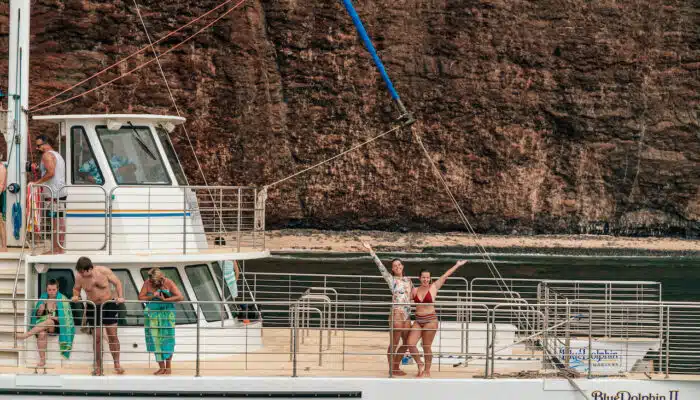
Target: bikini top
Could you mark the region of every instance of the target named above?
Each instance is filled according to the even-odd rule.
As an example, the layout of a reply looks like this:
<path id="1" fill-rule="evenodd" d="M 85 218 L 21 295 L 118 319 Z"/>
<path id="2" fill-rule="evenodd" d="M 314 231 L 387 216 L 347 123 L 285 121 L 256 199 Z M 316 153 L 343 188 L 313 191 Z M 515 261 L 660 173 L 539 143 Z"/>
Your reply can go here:
<path id="1" fill-rule="evenodd" d="M 431 294 L 429 290 L 427 293 L 422 300 L 422 302 L 418 297 L 418 293 L 416 289 L 416 292 L 413 297 L 413 301 L 416 303 L 422 304 L 429 303 L 433 303 L 432 295 Z"/>

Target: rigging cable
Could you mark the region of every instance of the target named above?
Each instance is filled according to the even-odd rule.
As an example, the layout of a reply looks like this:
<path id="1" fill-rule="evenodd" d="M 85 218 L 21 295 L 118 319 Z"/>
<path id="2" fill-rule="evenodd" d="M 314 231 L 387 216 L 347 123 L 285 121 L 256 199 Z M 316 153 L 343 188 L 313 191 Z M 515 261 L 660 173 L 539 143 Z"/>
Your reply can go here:
<path id="1" fill-rule="evenodd" d="M 152 51 L 156 62 L 174 108 L 178 116 L 182 117 L 181 111 L 175 99 L 160 61 L 160 56 L 155 48 L 155 44 L 152 40 L 141 14 L 140 9 L 136 1 L 136 0 L 133 1 L 138 16 L 142 25 Z M 193 144 L 186 126 L 182 124 L 186 139 L 195 159 L 199 173 L 201 174 L 205 186 L 209 186 L 207 180 L 194 148 Z M 179 158 L 177 161 L 180 162 Z"/>
<path id="2" fill-rule="evenodd" d="M 151 59 L 122 74 L 115 78 L 110 80 L 84 92 L 64 100 L 60 101 L 38 108 L 38 105 L 31 109 L 34 112 L 36 112 L 63 104 L 86 95 L 103 87 L 111 84 L 118 80 L 135 72 L 153 63 L 156 59 Z M 222 19 L 233 11 L 240 7 L 246 0 L 241 0 L 231 8 L 227 10 L 218 17 L 194 33 L 175 45 L 169 48 L 164 52 L 160 54 L 161 57 L 166 54 L 167 54 L 180 47 L 187 42 Z M 144 47 L 148 48 L 149 46 Z"/>
<path id="3" fill-rule="evenodd" d="M 281 183 L 287 180 L 307 172 L 318 167 L 336 159 L 341 157 L 346 154 L 362 147 L 377 140 L 382 137 L 390 133 L 394 132 L 398 130 L 403 126 L 398 125 L 378 135 L 373 137 L 366 141 L 352 147 L 334 156 L 327 159 L 302 170 L 294 173 L 288 176 L 266 185 L 263 187 L 266 189 Z"/>
<path id="4" fill-rule="evenodd" d="M 142 25 L 150 46 L 152 50 L 161 75 L 167 89 L 170 98 L 178 116 L 182 118 L 182 114 L 173 94 L 161 64 L 159 55 L 155 47 L 143 18 L 136 0 L 133 0 L 136 11 Z M 194 148 L 191 138 L 185 124 L 182 124 L 186 139 L 194 157 L 198 170 L 202 177 L 205 186 L 208 187 L 208 183 L 202 167 Z M 226 233 L 226 228 L 224 223 L 222 214 L 217 206 L 212 193 L 208 191 L 213 205 L 223 229 Z M 180 162 L 176 152 L 174 153 L 178 163 Z"/>
<path id="5" fill-rule="evenodd" d="M 127 61 L 137 55 L 147 50 L 150 46 L 144 46 L 144 47 L 134 52 L 128 56 L 120 60 L 96 73 L 64 90 L 57 94 L 43 100 L 29 109 L 32 110 L 64 94 L 89 81 L 117 66 Z M 226 0 L 204 14 L 194 19 L 177 29 L 170 32 L 166 35 L 152 44 L 158 44 L 166 39 L 204 18 L 208 16 L 212 13 L 235 0 Z"/>
<path id="6" fill-rule="evenodd" d="M 500 272 L 484 247 L 481 245 L 479 236 L 473 228 L 449 187 L 442 174 L 436 166 L 424 144 L 420 135 L 412 128 L 412 134 L 421 148 L 425 157 L 429 162 L 434 173 L 438 178 L 448 195 L 458 213 L 459 217 L 469 233 L 474 236 L 474 242 L 476 245 L 478 250 L 481 252 L 492 275 L 495 278 L 500 290 L 511 294 L 505 281 Z M 503 284 L 504 288 L 501 288 L 501 284 Z"/>

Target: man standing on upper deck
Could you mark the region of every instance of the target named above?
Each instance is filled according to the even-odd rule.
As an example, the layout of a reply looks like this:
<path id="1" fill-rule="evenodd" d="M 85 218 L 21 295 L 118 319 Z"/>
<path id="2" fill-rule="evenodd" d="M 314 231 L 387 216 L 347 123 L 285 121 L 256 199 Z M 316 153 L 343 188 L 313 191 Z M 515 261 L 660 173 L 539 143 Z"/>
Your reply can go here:
<path id="1" fill-rule="evenodd" d="M 50 202 L 49 212 L 52 219 L 53 231 L 53 237 L 52 248 L 54 254 L 59 254 L 65 252 L 60 245 L 65 245 L 64 239 L 65 235 L 65 217 L 61 209 L 62 203 L 65 204 L 66 198 L 64 191 L 65 181 L 65 162 L 62 156 L 58 152 L 53 149 L 50 139 L 45 135 L 39 135 L 36 140 L 36 149 L 43 154 L 40 167 L 42 176 L 39 180 L 32 182 L 36 185 L 43 185 L 51 190 L 50 192 L 44 193 L 44 197 Z"/>
<path id="2" fill-rule="evenodd" d="M 75 268 L 78 274 L 73 291 L 72 301 L 76 302 L 80 300 L 81 289 L 86 292 L 88 300 L 94 303 L 96 307 L 91 304 L 87 304 L 87 323 L 94 327 L 95 343 L 95 357 L 96 363 L 93 375 L 102 375 L 102 348 L 101 343 L 102 333 L 101 326 L 104 325 L 108 340 L 110 350 L 114 363 L 115 372 L 120 375 L 125 373 L 120 364 L 120 345 L 117 333 L 117 326 L 119 315 L 119 309 L 118 304 L 124 303 L 122 284 L 115 274 L 109 268 L 102 266 L 94 266 L 88 257 L 79 257 Z M 113 299 L 111 294 L 110 283 L 116 287 L 117 298 Z"/>

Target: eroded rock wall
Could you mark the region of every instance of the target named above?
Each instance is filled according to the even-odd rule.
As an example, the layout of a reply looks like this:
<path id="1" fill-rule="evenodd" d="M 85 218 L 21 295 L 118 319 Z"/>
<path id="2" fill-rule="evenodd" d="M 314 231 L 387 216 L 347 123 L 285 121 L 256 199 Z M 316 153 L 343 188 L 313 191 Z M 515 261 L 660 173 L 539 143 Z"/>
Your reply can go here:
<path id="1" fill-rule="evenodd" d="M 694 0 L 513 0 L 362 0 L 355 3 L 406 105 L 418 118 L 415 127 L 477 231 L 496 233 L 596 233 L 697 235 L 700 229 L 700 4 Z M 209 184 L 267 184 L 316 163 L 389 128 L 396 112 L 340 1 L 249 0 L 210 29 L 162 58 L 163 69 L 187 123 L 192 145 Z M 444 230 L 461 227 L 455 211 L 409 133 L 405 132 L 385 137 L 337 161 L 279 185 L 270 192 L 267 222 L 272 227 L 362 228 Z M 35 0 L 32 7 L 31 104 L 36 103 L 148 44 L 132 1 Z M 175 113 L 156 64 L 150 65 L 108 87 L 40 113 Z M 138 1 L 150 34 L 155 40 L 218 5 L 219 1 Z M 203 182 L 184 132 L 178 128 L 172 137 L 193 183 Z M 152 57 L 146 51 L 61 99 L 108 81 Z M 161 53 L 195 31 L 189 28 L 155 46 Z M 7 34 L 7 4 L 2 5 L 2 32 Z M 32 123 L 34 133 L 52 128 Z M 0 61 L 0 71 L 7 71 L 6 58 Z"/>

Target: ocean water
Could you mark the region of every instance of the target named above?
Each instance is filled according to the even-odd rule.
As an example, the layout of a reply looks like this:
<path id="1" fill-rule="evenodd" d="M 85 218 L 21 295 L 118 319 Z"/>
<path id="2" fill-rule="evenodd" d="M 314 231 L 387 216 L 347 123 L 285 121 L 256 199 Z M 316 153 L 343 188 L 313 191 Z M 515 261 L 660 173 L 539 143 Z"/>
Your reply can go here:
<path id="1" fill-rule="evenodd" d="M 525 254 L 507 254 L 491 253 L 490 257 L 504 278 L 560 279 L 573 280 L 640 280 L 662 282 L 664 301 L 700 301 L 700 256 L 669 255 L 647 256 L 604 254 L 596 255 L 549 254 L 550 250 L 546 250 L 529 249 Z M 377 268 L 366 253 L 296 253 L 275 253 L 266 259 L 246 261 L 245 266 L 248 272 L 262 272 L 378 275 Z M 468 259 L 470 263 L 462 267 L 455 275 L 471 279 L 477 277 L 492 277 L 482 256 L 480 253 L 437 252 L 435 253 L 378 253 L 382 259 L 388 261 L 394 258 L 399 258 L 403 261 L 408 275 L 417 275 L 420 269 L 427 268 L 434 275 L 438 275 L 452 266 L 457 259 Z"/>

